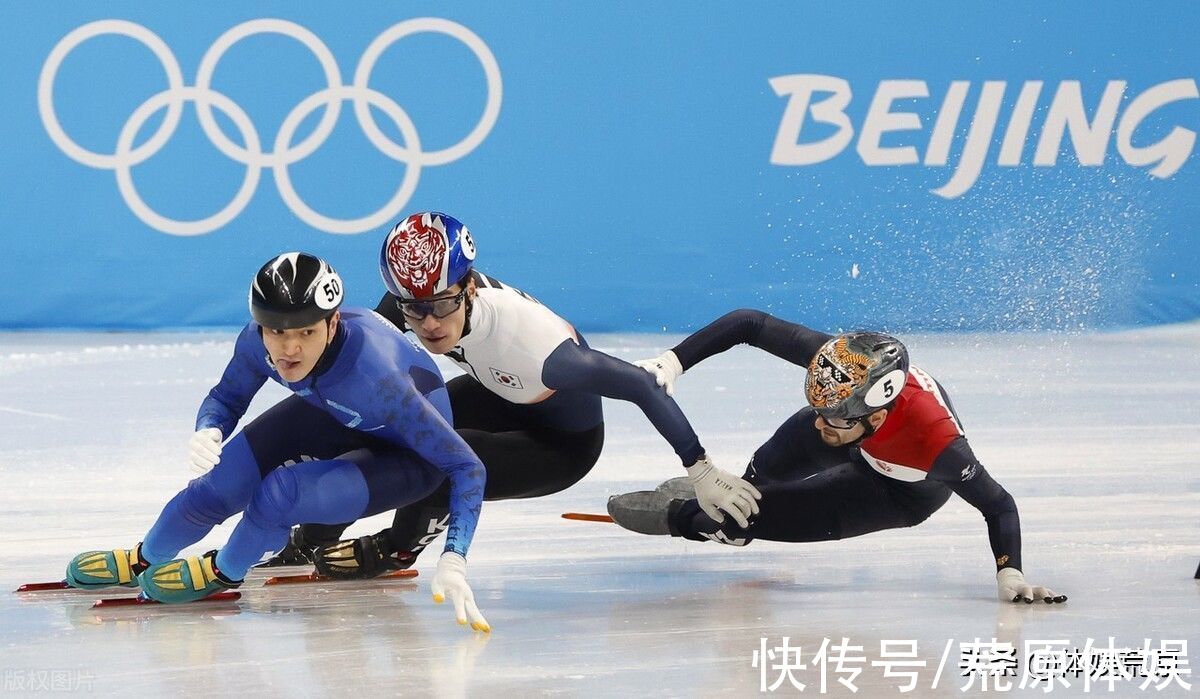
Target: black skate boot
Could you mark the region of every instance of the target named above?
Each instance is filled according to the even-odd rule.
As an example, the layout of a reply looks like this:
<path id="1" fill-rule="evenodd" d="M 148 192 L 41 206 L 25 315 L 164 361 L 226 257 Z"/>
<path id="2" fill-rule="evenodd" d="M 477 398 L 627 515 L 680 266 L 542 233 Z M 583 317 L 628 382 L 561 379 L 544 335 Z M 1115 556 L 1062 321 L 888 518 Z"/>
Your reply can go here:
<path id="1" fill-rule="evenodd" d="M 390 572 L 409 568 L 415 563 L 416 555 L 412 553 L 392 551 L 387 529 L 374 535 L 363 536 L 357 539 L 340 541 L 317 548 L 313 555 L 313 561 L 318 574 L 336 579 L 366 579 Z"/>
<path id="2" fill-rule="evenodd" d="M 288 543 L 281 550 L 271 557 L 255 566 L 257 568 L 261 568 L 308 565 L 313 563 L 313 552 L 317 545 L 306 542 L 301 526 L 296 526 L 291 529 Z"/>

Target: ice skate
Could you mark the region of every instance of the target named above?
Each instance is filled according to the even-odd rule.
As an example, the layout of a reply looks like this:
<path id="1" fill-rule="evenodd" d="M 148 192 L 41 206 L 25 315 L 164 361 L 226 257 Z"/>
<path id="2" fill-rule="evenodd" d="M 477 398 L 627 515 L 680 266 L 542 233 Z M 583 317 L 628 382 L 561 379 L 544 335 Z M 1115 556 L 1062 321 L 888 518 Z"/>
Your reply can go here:
<path id="1" fill-rule="evenodd" d="M 195 601 L 219 592 L 239 587 L 243 581 L 232 581 L 221 575 L 215 564 L 216 550 L 201 555 L 178 559 L 150 566 L 138 576 L 145 597 L 163 603 L 179 603 Z"/>
<path id="2" fill-rule="evenodd" d="M 672 498 L 666 491 L 657 489 L 652 491 L 639 491 L 626 493 L 610 497 L 607 504 L 607 511 L 615 523 L 628 530 L 649 535 L 670 535 L 669 514 L 672 502 L 680 502 L 680 498 Z"/>
<path id="3" fill-rule="evenodd" d="M 323 576 L 340 579 L 361 579 L 372 578 L 385 573 L 409 568 L 415 563 L 416 555 L 409 552 L 392 552 L 389 544 L 386 531 L 378 534 L 364 536 L 357 539 L 341 541 L 317 548 L 312 557 L 317 573 Z"/>
<path id="4" fill-rule="evenodd" d="M 665 494 L 672 499 L 687 500 L 696 498 L 695 487 L 688 476 L 679 476 L 667 480 L 657 486 L 655 490 Z"/>
<path id="5" fill-rule="evenodd" d="M 131 549 L 118 549 L 106 551 L 91 551 L 79 554 L 69 563 L 66 570 L 65 581 L 71 587 L 83 589 L 96 589 L 114 586 L 138 587 L 137 575 L 150 565 L 140 559 L 140 542 Z"/>
<path id="6" fill-rule="evenodd" d="M 302 527 L 296 526 L 290 530 L 288 543 L 279 551 L 269 558 L 254 567 L 261 568 L 309 565 L 313 563 L 313 552 L 317 545 L 308 543 L 304 537 Z"/>

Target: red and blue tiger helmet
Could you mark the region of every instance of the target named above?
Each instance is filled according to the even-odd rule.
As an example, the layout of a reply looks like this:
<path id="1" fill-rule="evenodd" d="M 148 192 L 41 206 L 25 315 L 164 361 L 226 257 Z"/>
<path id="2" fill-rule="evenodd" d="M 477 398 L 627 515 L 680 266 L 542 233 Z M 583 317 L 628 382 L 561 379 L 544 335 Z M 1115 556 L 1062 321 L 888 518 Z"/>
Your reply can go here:
<path id="1" fill-rule="evenodd" d="M 392 294 L 402 299 L 419 299 L 428 298 L 443 292 L 456 284 L 464 283 L 472 269 L 476 253 L 474 242 L 466 226 L 454 217 L 438 212 L 422 212 L 410 215 L 396 224 L 386 237 L 380 253 L 380 269 L 385 285 Z"/>

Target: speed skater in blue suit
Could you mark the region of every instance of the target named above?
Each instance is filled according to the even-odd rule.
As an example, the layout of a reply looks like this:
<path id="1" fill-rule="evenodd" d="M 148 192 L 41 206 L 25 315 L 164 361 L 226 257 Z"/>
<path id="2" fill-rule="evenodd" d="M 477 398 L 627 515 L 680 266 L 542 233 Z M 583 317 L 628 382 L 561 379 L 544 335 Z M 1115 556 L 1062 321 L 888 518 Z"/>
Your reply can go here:
<path id="1" fill-rule="evenodd" d="M 453 429 L 449 396 L 434 360 L 378 315 L 366 309 L 341 307 L 344 291 L 340 277 L 326 261 L 305 253 L 285 253 L 261 267 L 250 288 L 251 321 L 238 335 L 233 355 L 220 380 L 201 404 L 189 447 L 191 463 L 204 473 L 169 501 L 141 543 L 130 549 L 85 552 L 68 564 L 67 582 L 75 587 L 140 586 L 145 597 L 167 603 L 192 601 L 240 585 L 251 566 L 286 543 L 291 526 L 302 522 L 341 523 L 394 509 L 425 498 L 447 480 L 452 497 L 447 542 L 432 583 L 435 602 L 452 599 L 458 621 L 480 631 L 490 631 L 466 580 L 466 557 L 480 514 L 486 475 L 479 458 Z M 271 378 L 360 436 L 351 449 L 332 458 L 283 465 L 256 458 L 255 435 L 233 431 L 256 393 Z M 243 514 L 224 547 L 199 556 L 176 558 L 181 550 L 203 538 L 212 528 L 238 512 Z"/>

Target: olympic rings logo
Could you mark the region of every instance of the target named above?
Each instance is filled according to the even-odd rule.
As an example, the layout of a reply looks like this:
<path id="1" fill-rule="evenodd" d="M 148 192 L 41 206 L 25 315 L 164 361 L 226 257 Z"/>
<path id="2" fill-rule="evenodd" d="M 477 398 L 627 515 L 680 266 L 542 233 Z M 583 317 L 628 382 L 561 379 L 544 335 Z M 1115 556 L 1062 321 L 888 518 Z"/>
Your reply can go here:
<path id="1" fill-rule="evenodd" d="M 145 27 L 129 21 L 110 19 L 88 23 L 70 32 L 52 49 L 43 66 L 38 83 L 38 108 L 45 127 L 53 142 L 70 158 L 92 168 L 113 170 L 123 199 L 139 220 L 162 232 L 182 236 L 203 235 L 226 225 L 240 214 L 256 192 L 262 169 L 271 167 L 280 196 L 294 214 L 311 226 L 330 233 L 353 234 L 378 228 L 395 218 L 414 194 L 422 167 L 447 164 L 467 155 L 486 138 L 498 118 L 503 91 L 499 66 L 489 47 L 474 33 L 460 24 L 440 18 L 416 18 L 395 24 L 376 37 L 361 56 L 351 85 L 343 84 L 339 66 L 327 46 L 307 28 L 287 20 L 266 18 L 244 22 L 223 33 L 202 56 L 194 86 L 185 86 L 179 64 L 166 42 Z M 373 69 L 383 51 L 404 37 L 425 32 L 445 34 L 463 43 L 478 59 L 486 76 L 487 96 L 483 114 L 474 129 L 455 145 L 436 151 L 423 152 L 417 130 L 407 113 L 392 99 L 368 86 Z M 86 40 L 108 34 L 127 36 L 143 44 L 157 56 L 166 74 L 169 88 L 152 96 L 135 109 L 121 129 L 113 154 L 96 153 L 80 146 L 67 135 L 56 117 L 53 96 L 55 76 L 67 55 Z M 360 219 L 337 219 L 321 214 L 304 202 L 292 185 L 287 167 L 315 153 L 332 131 L 340 115 L 343 100 L 352 102 L 357 121 L 370 142 L 389 158 L 406 164 L 406 171 L 394 195 L 382 208 Z M 212 76 L 223 54 L 241 39 L 264 33 L 280 34 L 298 41 L 312 52 L 322 67 L 327 87 L 305 98 L 290 111 L 280 127 L 272 150 L 264 152 L 255 126 L 238 103 L 211 87 Z M 140 196 L 133 182 L 132 168 L 154 156 L 174 134 L 185 102 L 193 102 L 206 137 L 223 155 L 246 166 L 245 178 L 234 197 L 220 212 L 199 220 L 175 220 L 153 211 Z M 377 107 L 394 122 L 403 138 L 403 146 L 386 137 L 375 121 L 369 106 Z M 323 107 L 325 111 L 312 133 L 298 144 L 291 143 L 298 127 L 308 115 Z M 167 113 L 157 131 L 141 145 L 133 147 L 138 132 L 154 114 L 165 108 Z M 212 113 L 214 108 L 225 114 L 238 129 L 245 145 L 237 145 L 223 133 Z"/>

